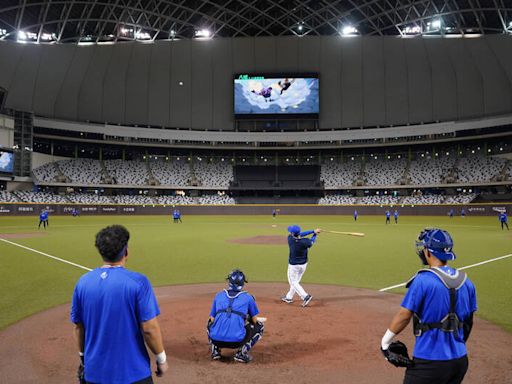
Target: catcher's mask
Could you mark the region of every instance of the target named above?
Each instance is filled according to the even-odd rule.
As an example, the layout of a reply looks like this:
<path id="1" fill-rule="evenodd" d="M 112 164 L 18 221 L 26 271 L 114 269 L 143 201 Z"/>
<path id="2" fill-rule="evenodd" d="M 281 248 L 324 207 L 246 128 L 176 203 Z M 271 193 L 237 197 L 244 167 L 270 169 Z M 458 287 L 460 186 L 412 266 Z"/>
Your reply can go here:
<path id="1" fill-rule="evenodd" d="M 456 257 L 452 250 L 453 250 L 453 240 L 448 232 L 441 229 L 433 228 L 429 228 L 423 230 L 419 235 L 416 244 L 416 251 L 421 260 L 424 265 L 428 265 L 426 258 L 424 254 L 424 249 L 426 249 L 437 258 L 442 261 L 454 260 Z"/>
<path id="2" fill-rule="evenodd" d="M 229 274 L 226 279 L 228 281 L 229 287 L 229 288 L 233 290 L 240 291 L 244 288 L 244 284 L 248 282 L 246 278 L 244 273 L 240 270 L 238 269 L 233 269 Z"/>

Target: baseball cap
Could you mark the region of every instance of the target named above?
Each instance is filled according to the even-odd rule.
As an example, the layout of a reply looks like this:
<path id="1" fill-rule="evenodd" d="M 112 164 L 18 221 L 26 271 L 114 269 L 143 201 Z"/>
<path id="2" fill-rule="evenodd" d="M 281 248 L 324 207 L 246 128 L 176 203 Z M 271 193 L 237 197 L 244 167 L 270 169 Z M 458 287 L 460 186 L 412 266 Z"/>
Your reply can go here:
<path id="1" fill-rule="evenodd" d="M 453 240 L 448 232 L 437 228 L 427 229 L 421 232 L 418 238 L 417 245 L 422 246 L 431 252 L 434 256 L 440 260 L 444 261 L 455 260 L 456 256 L 453 252 Z"/>
<path id="2" fill-rule="evenodd" d="M 288 227 L 288 232 L 292 233 L 292 234 L 296 235 L 300 234 L 301 230 L 301 228 L 297 225 L 292 225 Z"/>

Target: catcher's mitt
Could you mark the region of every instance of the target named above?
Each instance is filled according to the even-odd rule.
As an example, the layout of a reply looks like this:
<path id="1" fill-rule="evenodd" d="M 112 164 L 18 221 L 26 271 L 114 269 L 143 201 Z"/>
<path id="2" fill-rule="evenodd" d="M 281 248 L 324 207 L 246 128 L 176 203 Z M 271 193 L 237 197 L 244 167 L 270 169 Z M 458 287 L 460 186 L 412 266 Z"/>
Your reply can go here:
<path id="1" fill-rule="evenodd" d="M 414 364 L 412 360 L 409 357 L 407 348 L 405 344 L 399 341 L 394 341 L 389 345 L 388 349 L 384 350 L 381 348 L 382 353 L 387 361 L 397 367 L 406 367 L 408 368 L 413 366 Z"/>

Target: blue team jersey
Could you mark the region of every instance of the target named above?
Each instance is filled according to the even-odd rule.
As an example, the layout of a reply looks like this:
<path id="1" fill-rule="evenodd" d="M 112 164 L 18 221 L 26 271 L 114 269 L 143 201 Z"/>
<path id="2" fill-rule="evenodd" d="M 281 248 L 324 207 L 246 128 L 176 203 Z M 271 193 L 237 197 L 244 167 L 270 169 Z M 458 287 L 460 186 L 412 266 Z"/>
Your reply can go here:
<path id="1" fill-rule="evenodd" d="M 300 265 L 304 264 L 308 262 L 308 250 L 313 244 L 315 242 L 308 238 L 296 238 L 291 235 L 288 236 L 289 254 L 289 265 Z"/>
<path id="2" fill-rule="evenodd" d="M 401 306 L 419 315 L 422 322 L 427 323 L 439 322 L 448 314 L 450 307 L 449 291 L 437 276 L 432 273 L 420 273 L 415 277 L 404 298 Z M 459 330 L 460 336 L 456 339 L 453 334 L 439 329 L 431 329 L 416 338 L 413 356 L 417 358 L 428 360 L 450 360 L 462 357 L 467 354 L 466 345 L 462 340 L 464 331 Z M 457 290 L 456 313 L 461 321 L 465 321 L 477 308 L 475 287 L 468 278 L 461 288 Z M 452 275 L 456 272 L 452 267 L 445 266 L 440 268 Z"/>
<path id="3" fill-rule="evenodd" d="M 386 218 L 389 218 L 390 216 L 390 212 L 386 212 L 385 216 L 386 214 Z"/>
<path id="4" fill-rule="evenodd" d="M 45 217 L 46 217 L 44 212 L 42 213 L 40 213 L 39 217 L 40 221 L 45 221 Z"/>
<path id="5" fill-rule="evenodd" d="M 237 314 L 233 313 L 220 312 L 218 311 L 225 310 L 229 307 L 230 298 L 233 298 L 232 305 L 232 310 L 253 317 L 259 314 L 259 310 L 256 304 L 254 297 L 247 292 L 243 291 L 239 292 L 228 291 L 224 290 L 216 294 L 211 309 L 210 316 L 215 318 L 214 322 L 209 331 L 210 338 L 215 341 L 232 342 L 239 342 L 245 339 L 246 334 L 245 325 L 245 318 Z"/>
<path id="6" fill-rule="evenodd" d="M 138 381 L 151 376 L 150 361 L 145 345 L 141 328 L 141 323 L 153 319 L 160 313 L 156 298 L 150 283 L 146 277 L 141 274 L 127 270 L 121 266 L 113 268 L 98 268 L 82 276 L 76 285 L 73 296 L 71 311 L 71 322 L 83 324 L 85 331 L 85 345 L 84 349 L 85 367 L 85 378 L 88 382 L 99 383 L 116 383 L 123 384 Z"/>
<path id="7" fill-rule="evenodd" d="M 394 216 L 396 219 L 399 215 L 398 212 L 394 212 Z"/>
<path id="8" fill-rule="evenodd" d="M 508 220 L 507 214 L 505 213 L 503 213 L 499 215 L 499 218 L 501 222 L 507 222 Z"/>

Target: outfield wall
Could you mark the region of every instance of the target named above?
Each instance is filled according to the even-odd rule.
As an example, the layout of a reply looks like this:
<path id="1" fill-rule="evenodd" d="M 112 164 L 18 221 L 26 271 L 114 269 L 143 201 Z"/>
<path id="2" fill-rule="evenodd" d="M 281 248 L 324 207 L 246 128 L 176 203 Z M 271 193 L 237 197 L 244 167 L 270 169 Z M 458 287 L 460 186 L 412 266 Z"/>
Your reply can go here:
<path id="1" fill-rule="evenodd" d="M 455 215 L 459 215 L 463 207 L 468 216 L 490 216 L 497 215 L 496 209 L 506 208 L 507 212 L 512 213 L 512 203 L 490 204 L 444 205 L 389 206 L 367 205 L 223 205 L 186 205 L 173 207 L 169 205 L 93 205 L 71 204 L 32 204 L 0 203 L 0 216 L 36 216 L 43 208 L 49 210 L 52 215 L 70 215 L 73 208 L 79 208 L 81 215 L 171 215 L 173 209 L 178 208 L 184 216 L 191 215 L 271 215 L 273 209 L 277 210 L 280 215 L 352 215 L 356 209 L 360 215 L 383 215 L 386 210 L 398 209 L 401 216 L 419 215 L 444 216 L 453 208 Z"/>

